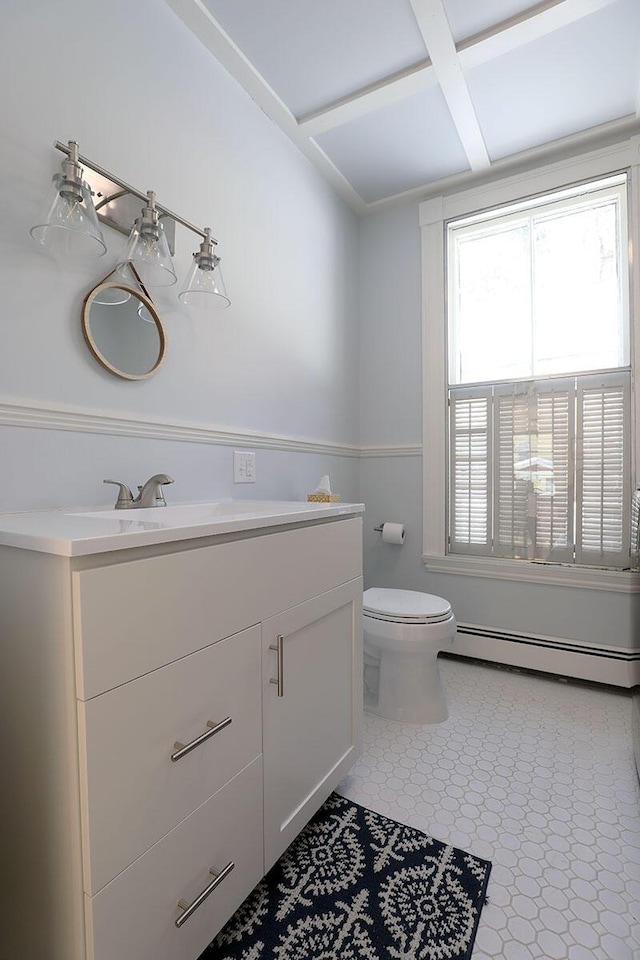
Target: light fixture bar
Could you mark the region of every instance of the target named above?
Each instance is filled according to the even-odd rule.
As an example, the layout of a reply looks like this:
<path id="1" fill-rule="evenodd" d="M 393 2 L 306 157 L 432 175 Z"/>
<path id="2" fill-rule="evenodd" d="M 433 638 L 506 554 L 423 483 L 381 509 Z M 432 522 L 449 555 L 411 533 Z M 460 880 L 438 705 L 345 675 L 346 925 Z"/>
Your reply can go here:
<path id="1" fill-rule="evenodd" d="M 104 177 L 119 186 L 125 191 L 146 203 L 148 199 L 147 194 L 141 192 L 83 155 L 77 155 L 79 163 L 89 168 L 99 175 Z M 204 231 L 160 204 L 156 203 L 156 209 L 206 240 L 208 235 Z M 71 156 L 71 151 L 68 146 L 58 141 L 54 141 L 54 147 L 67 156 Z M 217 244 L 217 239 L 208 236 L 212 243 Z"/>

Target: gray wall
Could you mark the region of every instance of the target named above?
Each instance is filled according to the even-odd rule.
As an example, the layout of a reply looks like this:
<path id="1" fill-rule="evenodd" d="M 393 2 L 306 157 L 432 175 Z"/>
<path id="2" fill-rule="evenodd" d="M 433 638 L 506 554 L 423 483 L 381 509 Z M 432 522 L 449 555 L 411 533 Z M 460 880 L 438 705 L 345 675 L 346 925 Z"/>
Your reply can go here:
<path id="1" fill-rule="evenodd" d="M 362 219 L 360 224 L 314 169 L 160 1 L 76 0 L 23 4 L 10 0 L 4 4 L 0 49 L 0 83 L 5 92 L 0 157 L 0 286 L 2 290 L 0 370 L 0 511 L 109 503 L 102 478 L 115 475 L 132 485 L 161 469 L 176 477 L 168 496 L 175 500 L 233 496 L 301 499 L 326 472 L 345 500 L 364 499 L 367 505 L 365 564 L 367 583 L 430 590 L 451 598 L 460 620 L 521 631 L 631 646 L 637 630 L 637 600 L 630 596 L 428 574 L 421 561 L 421 460 L 419 456 L 334 456 L 332 446 L 417 448 L 421 443 L 421 292 L 420 235 L 416 202 Z M 125 240 L 109 234 L 109 255 L 87 264 L 60 263 L 38 250 L 28 236 L 61 158 L 51 144 L 73 138 L 99 163 L 143 189 L 155 188 L 160 201 L 217 235 L 232 308 L 203 320 L 177 302 L 177 287 L 154 293 L 167 333 L 166 363 L 152 380 L 127 384 L 101 369 L 87 351 L 79 328 L 82 297 L 114 265 Z M 261 436 L 257 451 L 257 485 L 234 486 L 231 473 L 233 441 L 226 444 L 162 439 L 164 423 Z M 405 520 L 409 534 L 404 548 L 383 546 L 371 527 L 381 519 Z M 180 275 L 187 271 L 195 236 L 178 228 L 176 264 Z M 156 438 L 129 436 L 112 424 L 120 417 L 142 424 L 142 434 L 157 422 Z M 60 423 L 57 411 L 69 413 L 65 429 L 50 429 Z M 315 453 L 292 450 L 300 439 Z"/>
<path id="2" fill-rule="evenodd" d="M 135 484 L 159 469 L 175 473 L 174 499 L 228 495 L 297 497 L 314 488 L 321 473 L 335 473 L 334 485 L 345 499 L 356 496 L 356 460 L 323 455 L 323 443 L 352 446 L 357 441 L 357 220 L 317 172 L 228 75 L 165 4 L 156 0 L 67 0 L 22 4 L 4 3 L 0 36 L 0 85 L 5 92 L 0 158 L 0 285 L 2 291 L 0 377 L 0 511 L 101 501 L 111 497 L 100 481 L 115 474 Z M 83 295 L 114 266 L 125 239 L 107 230 L 108 255 L 84 264 L 59 263 L 34 245 L 27 231 L 39 218 L 49 183 L 62 158 L 52 143 L 78 139 L 81 151 L 140 189 L 156 189 L 159 201 L 201 226 L 210 225 L 217 239 L 232 308 L 205 318 L 191 313 L 176 300 L 180 286 L 152 291 L 168 335 L 166 359 L 158 374 L 147 382 L 117 380 L 99 366 L 86 349 L 79 326 Z M 231 448 L 14 426 L 19 404 L 180 424 L 281 438 L 319 442 L 319 454 L 258 451 L 258 485 L 231 486 Z M 179 226 L 176 259 L 180 285 L 199 238 Z"/>
<path id="3" fill-rule="evenodd" d="M 580 640 L 590 643 L 636 647 L 640 633 L 640 603 L 637 595 L 427 572 L 422 561 L 422 457 L 414 455 L 394 456 L 388 448 L 383 455 L 363 457 L 360 467 L 360 491 L 367 508 L 365 527 L 365 585 L 425 590 L 448 598 L 459 621 L 520 633 Z M 422 445 L 421 406 L 421 241 L 417 203 L 412 203 L 363 218 L 361 225 L 360 285 L 361 289 L 361 434 L 363 445 L 374 448 L 413 447 Z M 383 543 L 372 527 L 382 520 L 406 522 L 407 539 L 401 548 Z"/>

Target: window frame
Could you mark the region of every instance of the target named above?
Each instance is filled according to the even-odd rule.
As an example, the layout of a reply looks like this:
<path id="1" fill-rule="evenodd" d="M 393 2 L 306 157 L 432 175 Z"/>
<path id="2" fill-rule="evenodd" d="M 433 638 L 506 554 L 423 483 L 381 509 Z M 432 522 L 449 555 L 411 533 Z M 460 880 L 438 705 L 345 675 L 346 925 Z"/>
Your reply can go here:
<path id="1" fill-rule="evenodd" d="M 419 205 L 422 249 L 423 419 L 423 562 L 430 571 L 475 576 L 558 584 L 619 592 L 640 592 L 640 576 L 633 572 L 584 567 L 580 565 L 459 555 L 447 553 L 448 463 L 447 438 L 447 374 L 448 352 L 447 328 L 446 223 L 450 220 L 474 215 L 587 181 L 627 172 L 629 177 L 628 192 L 629 293 L 631 384 L 631 488 L 635 490 L 638 471 L 640 404 L 635 374 L 640 368 L 640 337 L 637 330 L 640 312 L 640 137 L 635 136 L 624 142 L 458 193 L 432 197 Z"/>
<path id="2" fill-rule="evenodd" d="M 484 236 L 500 235 L 506 226 L 530 226 L 535 219 L 549 218 L 551 214 L 574 213 L 582 208 L 592 209 L 597 205 L 604 205 L 610 196 L 617 195 L 619 208 L 629 214 L 629 196 L 628 171 L 623 171 L 600 178 L 591 178 L 586 182 L 527 199 L 522 202 L 503 205 L 475 215 L 450 219 L 445 222 L 445 257 L 449 262 L 449 269 L 445 271 L 447 305 L 448 339 L 447 372 L 449 387 L 525 380 L 539 380 L 598 371 L 601 367 L 585 369 L 571 368 L 546 373 L 524 370 L 518 374 L 460 380 L 454 371 L 457 354 L 457 336 L 455 306 L 449 310 L 449 302 L 452 298 L 458 282 L 458 264 L 453 255 L 460 237 L 464 238 L 468 228 L 479 228 Z M 630 363 L 630 324 L 625 324 L 619 332 L 622 360 L 609 369 L 629 368 Z M 621 256 L 628 247 L 628 216 L 623 216 L 618 224 L 617 237 Z M 621 320 L 630 314 L 628 285 L 621 285 Z M 535 339 L 535 322 L 532 318 L 531 336 Z"/>

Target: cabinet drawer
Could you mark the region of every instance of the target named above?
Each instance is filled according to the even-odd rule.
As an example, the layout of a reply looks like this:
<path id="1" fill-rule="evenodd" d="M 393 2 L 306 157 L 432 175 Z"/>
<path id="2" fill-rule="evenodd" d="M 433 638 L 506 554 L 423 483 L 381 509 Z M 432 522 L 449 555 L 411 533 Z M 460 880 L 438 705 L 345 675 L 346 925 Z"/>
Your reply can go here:
<path id="1" fill-rule="evenodd" d="M 354 518 L 237 540 L 72 573 L 77 690 L 79 699 L 87 699 L 190 653 L 360 575 L 362 562 L 361 518 Z"/>
<path id="2" fill-rule="evenodd" d="M 89 960 L 194 960 L 259 881 L 263 874 L 261 762 L 260 757 L 248 767 L 94 897 L 84 896 Z M 182 899 L 190 904 L 211 881 L 210 868 L 218 872 L 232 860 L 236 866 L 179 930 L 174 923 L 184 913 L 177 903 Z"/>
<path id="3" fill-rule="evenodd" d="M 260 630 L 255 626 L 91 700 L 78 703 L 83 837 L 84 889 L 90 895 L 97 893 L 103 886 L 225 784 L 261 752 L 261 683 Z M 186 745 L 210 729 L 206 723 L 217 724 L 230 717 L 231 722 L 173 762 L 176 741 Z"/>

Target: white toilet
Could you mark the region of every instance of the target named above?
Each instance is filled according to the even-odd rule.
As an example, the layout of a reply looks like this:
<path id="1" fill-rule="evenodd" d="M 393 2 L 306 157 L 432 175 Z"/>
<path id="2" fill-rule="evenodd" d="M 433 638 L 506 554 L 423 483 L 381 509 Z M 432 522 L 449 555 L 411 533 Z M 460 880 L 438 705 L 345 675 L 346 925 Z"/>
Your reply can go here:
<path id="1" fill-rule="evenodd" d="M 456 622 L 449 602 L 440 597 L 420 592 L 396 589 L 370 588 L 363 593 L 364 696 L 364 710 L 394 720 L 424 724 L 441 722 L 447 718 L 448 711 L 437 662 L 438 652 L 452 647 L 456 630 Z"/>

